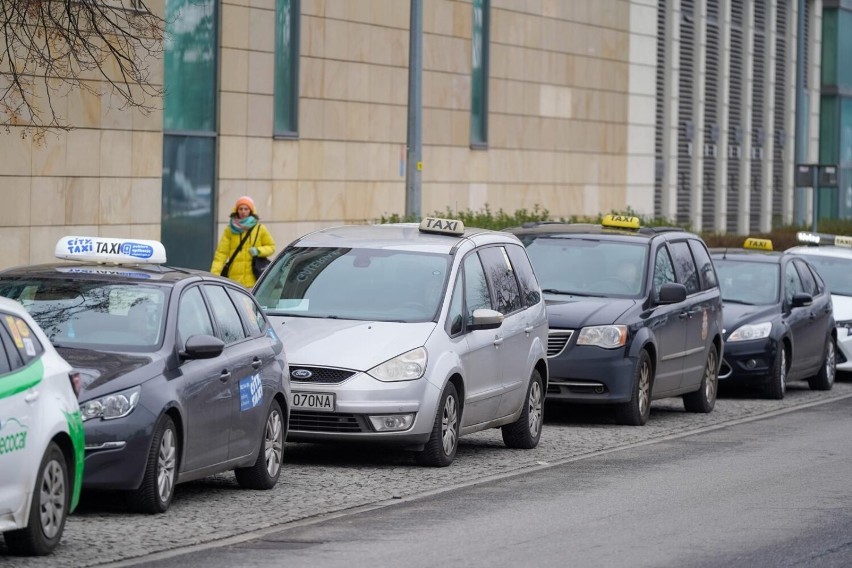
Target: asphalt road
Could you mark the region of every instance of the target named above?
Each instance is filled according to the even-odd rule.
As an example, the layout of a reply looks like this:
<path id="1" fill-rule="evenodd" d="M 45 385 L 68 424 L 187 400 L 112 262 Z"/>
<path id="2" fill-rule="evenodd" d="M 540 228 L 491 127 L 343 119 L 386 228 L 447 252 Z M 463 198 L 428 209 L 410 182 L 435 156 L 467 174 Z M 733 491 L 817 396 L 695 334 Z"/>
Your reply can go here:
<path id="1" fill-rule="evenodd" d="M 82 506 L 69 520 L 61 546 L 51 557 L 23 559 L 8 556 L 0 543 L 0 563 L 5 567 L 121 566 L 168 557 L 187 550 L 200 550 L 212 545 L 233 545 L 305 523 L 376 509 L 387 515 L 397 505 L 421 498 L 439 498 L 448 491 L 463 490 L 459 495 L 495 481 L 537 479 L 536 471 L 546 480 L 551 474 L 569 482 L 597 460 L 610 459 L 617 463 L 632 452 L 644 456 L 655 447 L 666 447 L 684 437 L 683 448 L 693 447 L 696 452 L 714 451 L 715 444 L 698 444 L 689 440 L 753 421 L 775 420 L 774 416 L 817 415 L 829 408 L 826 403 L 848 399 L 852 405 L 852 382 L 840 382 L 829 392 L 810 391 L 804 383 L 791 385 L 783 401 L 752 399 L 742 395 L 720 398 L 714 411 L 707 415 L 685 413 L 679 398 L 654 402 L 650 422 L 644 427 L 618 427 L 609 413 L 573 407 L 548 407 L 544 433 L 539 447 L 530 451 L 505 449 L 498 429 L 463 437 L 455 463 L 450 468 L 420 468 L 408 454 L 367 447 L 287 444 L 285 469 L 277 487 L 270 491 L 241 491 L 230 473 L 178 486 L 172 508 L 164 515 L 151 516 L 127 514 L 114 496 L 84 495 Z M 594 475 L 581 484 L 572 483 L 579 495 L 605 495 L 609 492 L 597 492 L 601 482 Z M 683 478 L 680 468 L 657 467 L 652 460 L 639 469 L 649 475 L 659 469 L 675 481 Z M 700 490 L 717 496 L 731 490 L 724 474 Z M 582 506 L 591 512 L 609 504 L 589 498 Z M 640 497 L 652 487 L 639 485 L 630 492 Z M 564 543 L 575 537 L 556 533 L 552 538 Z M 522 526 L 522 507 L 510 515 Z M 466 505 L 450 512 L 448 520 L 467 509 Z M 668 495 L 651 492 L 663 504 Z M 798 534 L 804 535 L 807 524 L 800 524 Z M 770 429 L 765 436 L 781 438 Z M 441 541 L 430 545 L 441 550 Z"/>
<path id="2" fill-rule="evenodd" d="M 318 568 L 368 568 L 400 564 L 409 568 L 521 566 L 640 567 L 722 566 L 729 567 L 846 567 L 852 565 L 852 486 L 847 482 L 852 468 L 849 435 L 852 430 L 852 398 L 839 402 L 665 442 L 625 450 L 403 504 L 275 532 L 232 546 L 205 550 L 140 565 L 145 568 L 209 568 L 295 566 Z"/>

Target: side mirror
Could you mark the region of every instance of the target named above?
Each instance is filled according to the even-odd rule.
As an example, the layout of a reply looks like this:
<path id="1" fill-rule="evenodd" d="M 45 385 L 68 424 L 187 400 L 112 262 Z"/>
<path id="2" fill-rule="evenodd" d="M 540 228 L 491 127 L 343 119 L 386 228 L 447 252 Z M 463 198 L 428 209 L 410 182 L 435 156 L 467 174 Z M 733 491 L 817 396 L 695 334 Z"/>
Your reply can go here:
<path id="1" fill-rule="evenodd" d="M 810 306 L 813 302 L 813 298 L 810 294 L 804 293 L 797 293 L 792 296 L 791 307 L 793 308 L 806 306 Z"/>
<path id="2" fill-rule="evenodd" d="M 193 335 L 187 339 L 184 350 L 180 352 L 181 357 L 187 359 L 207 359 L 216 357 L 222 354 L 225 345 L 223 341 L 216 337 L 208 335 Z"/>
<path id="3" fill-rule="evenodd" d="M 686 288 L 683 284 L 677 283 L 665 283 L 660 287 L 658 304 L 672 304 L 685 301 L 687 295 Z"/>
<path id="4" fill-rule="evenodd" d="M 472 324 L 468 326 L 470 330 L 478 330 L 495 329 L 500 327 L 504 318 L 503 314 L 494 310 L 481 308 L 473 311 L 473 319 Z"/>

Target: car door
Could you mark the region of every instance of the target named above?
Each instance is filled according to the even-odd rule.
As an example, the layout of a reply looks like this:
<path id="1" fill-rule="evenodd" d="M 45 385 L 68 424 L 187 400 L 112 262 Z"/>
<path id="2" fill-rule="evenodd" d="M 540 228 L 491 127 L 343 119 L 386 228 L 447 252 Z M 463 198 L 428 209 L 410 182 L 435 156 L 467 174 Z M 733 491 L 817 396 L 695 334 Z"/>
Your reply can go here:
<path id="1" fill-rule="evenodd" d="M 813 299 L 809 312 L 810 328 L 808 350 L 810 355 L 809 359 L 815 372 L 823 363 L 826 338 L 832 326 L 832 302 L 828 291 L 818 281 L 807 264 L 797 257 L 793 262 L 800 276 L 804 292 L 810 294 Z"/>
<path id="2" fill-rule="evenodd" d="M 812 337 L 811 319 L 812 307 L 806 306 L 792 307 L 792 299 L 795 294 L 804 293 L 804 288 L 799 274 L 793 262 L 789 261 L 783 265 L 786 320 L 790 331 L 792 342 L 792 350 L 789 376 L 793 378 L 800 378 L 812 367 L 817 345 L 820 345 L 820 353 L 825 337 Z"/>
<path id="3" fill-rule="evenodd" d="M 0 322 L 0 517 L 20 509 L 31 490 L 41 459 L 41 448 L 44 444 L 39 431 L 42 404 L 41 395 L 47 396 L 43 384 L 35 384 L 21 390 L 22 386 L 27 383 L 25 364 L 16 346 L 16 341 L 23 347 L 21 335 L 13 338 L 3 316 Z"/>
<path id="4" fill-rule="evenodd" d="M 260 310 L 248 293 L 228 288 L 228 292 L 237 308 L 248 334 L 248 338 L 241 347 L 241 352 L 250 359 L 250 366 L 252 370 L 252 380 L 241 379 L 240 406 L 234 417 L 230 445 L 231 458 L 249 454 L 255 450 L 261 441 L 266 424 L 266 408 L 269 404 L 268 397 L 273 396 L 273 384 L 277 388 L 282 382 L 284 370 L 276 360 L 274 348 L 275 341 L 266 334 L 268 324 Z M 251 391 L 256 386 L 262 387 L 260 391 Z M 261 379 L 258 385 L 257 376 Z"/>
<path id="5" fill-rule="evenodd" d="M 481 308 L 492 309 L 492 301 L 486 275 L 478 253 L 473 251 L 463 259 L 463 278 L 457 278 L 454 295 L 460 290 L 463 294 L 462 303 L 462 316 L 466 331 L 464 338 L 467 345 L 461 352 L 460 357 L 465 374 L 465 402 L 462 419 L 462 427 L 480 423 L 489 420 L 497 414 L 502 390 L 502 378 L 498 353 L 499 346 L 502 342 L 501 328 L 485 330 L 467 330 L 466 326 L 471 324 L 473 311 Z"/>
<path id="6" fill-rule="evenodd" d="M 191 471 L 223 462 L 227 459 L 232 401 L 230 367 L 227 356 L 221 355 L 215 358 L 184 361 L 181 367 L 181 385 L 178 390 L 182 405 L 185 410 L 185 444 L 182 470 Z M 188 338 L 194 335 L 216 335 L 208 309 L 199 286 L 194 286 L 185 290 L 180 296 L 177 319 L 178 327 L 178 340 L 182 348 Z"/>
<path id="7" fill-rule="evenodd" d="M 237 309 L 224 286 L 216 284 L 206 284 L 203 289 L 210 303 L 218 335 L 225 343 L 225 350 L 231 374 L 229 381 L 230 389 L 230 397 L 228 460 L 248 455 L 260 438 L 260 428 L 265 420 L 262 381 L 260 371 L 263 364 L 263 353 L 247 332 Z"/>
<path id="8" fill-rule="evenodd" d="M 677 389 L 680 385 L 684 366 L 684 353 L 686 348 L 687 310 L 687 302 L 671 304 L 658 304 L 660 287 L 664 284 L 677 282 L 674 265 L 668 248 L 663 244 L 656 249 L 654 265 L 653 307 L 649 312 L 645 325 L 650 328 L 656 338 L 657 360 L 652 394 L 656 397 Z"/>

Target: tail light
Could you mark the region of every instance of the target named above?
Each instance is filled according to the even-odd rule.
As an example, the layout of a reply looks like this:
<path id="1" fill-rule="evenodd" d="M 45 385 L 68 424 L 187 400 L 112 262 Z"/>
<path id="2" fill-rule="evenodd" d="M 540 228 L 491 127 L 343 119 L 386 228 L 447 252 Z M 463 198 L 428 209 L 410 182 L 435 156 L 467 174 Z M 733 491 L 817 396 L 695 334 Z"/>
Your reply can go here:
<path id="1" fill-rule="evenodd" d="M 76 396 L 80 396 L 79 395 L 81 388 L 81 380 L 80 373 L 76 371 L 70 371 L 69 374 L 69 379 L 73 390 Z"/>

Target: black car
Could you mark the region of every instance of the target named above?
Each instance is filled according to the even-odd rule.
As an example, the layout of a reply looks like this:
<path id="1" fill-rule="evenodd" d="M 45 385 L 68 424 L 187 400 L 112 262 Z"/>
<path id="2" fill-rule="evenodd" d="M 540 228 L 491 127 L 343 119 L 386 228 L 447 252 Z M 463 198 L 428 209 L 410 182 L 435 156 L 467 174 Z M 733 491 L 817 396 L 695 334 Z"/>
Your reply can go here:
<path id="1" fill-rule="evenodd" d="M 720 382 L 759 386 L 767 398 L 780 399 L 784 397 L 787 381 L 807 379 L 810 387 L 816 390 L 830 390 L 835 380 L 836 329 L 832 313 L 832 298 L 823 280 L 806 259 L 790 253 L 743 249 L 712 250 L 711 256 L 718 274 L 723 298 L 725 354 L 720 372 Z M 772 247 L 764 241 L 763 250 Z"/>
<path id="2" fill-rule="evenodd" d="M 176 484 L 233 469 L 242 487 L 265 489 L 273 487 L 279 478 L 289 413 L 288 365 L 281 342 L 249 292 L 234 282 L 205 272 L 165 267 L 165 250 L 159 242 L 66 236 L 57 243 L 57 257 L 76 261 L 16 268 L 0 272 L 0 295 L 20 301 L 38 323 L 59 353 L 81 373 L 82 387 L 79 397 L 85 440 L 84 489 L 128 491 L 130 506 L 144 513 L 164 512 L 170 505 Z"/>
<path id="3" fill-rule="evenodd" d="M 613 405 L 618 423 L 641 426 L 648 420 L 651 400 L 682 395 L 686 411 L 708 413 L 715 407 L 718 371 L 723 349 L 721 298 L 710 256 L 704 242 L 697 235 L 675 228 L 640 227 L 636 217 L 606 216 L 602 225 L 586 224 L 533 223 L 511 230 L 524 243 L 546 298 L 549 324 L 548 361 L 551 376 L 546 400 Z"/>

